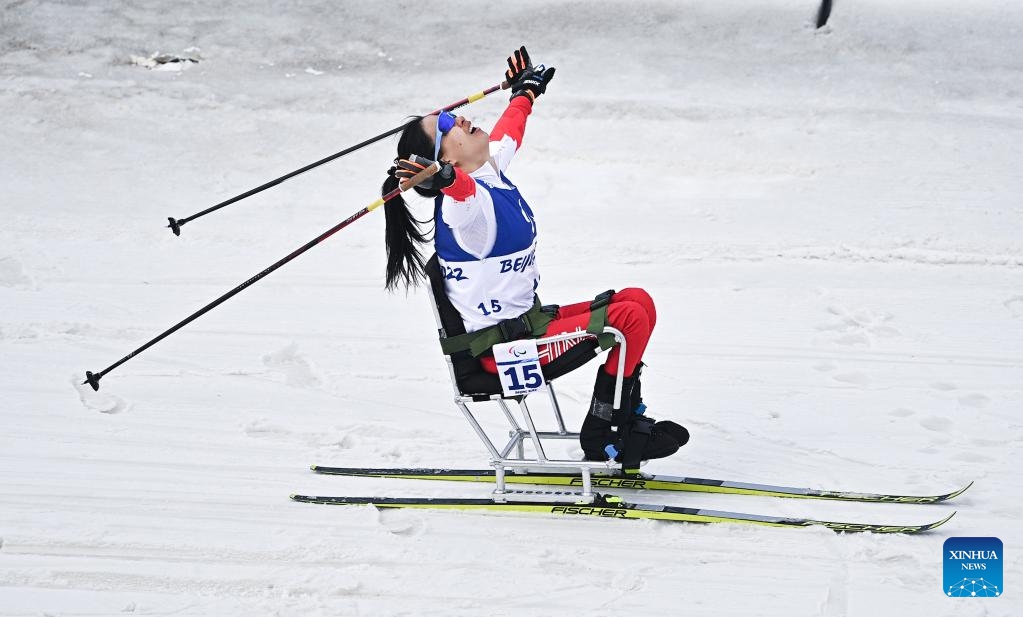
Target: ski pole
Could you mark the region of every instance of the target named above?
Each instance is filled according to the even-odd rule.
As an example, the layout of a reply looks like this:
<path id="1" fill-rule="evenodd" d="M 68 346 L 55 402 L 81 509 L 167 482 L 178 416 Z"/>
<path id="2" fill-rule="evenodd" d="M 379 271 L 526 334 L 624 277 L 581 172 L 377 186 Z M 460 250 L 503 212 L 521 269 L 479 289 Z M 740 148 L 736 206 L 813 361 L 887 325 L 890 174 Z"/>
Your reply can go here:
<path id="1" fill-rule="evenodd" d="M 406 122 L 401 125 L 327 157 L 303 167 L 262 185 L 226 200 L 204 210 L 182 219 L 168 218 L 169 222 L 168 226 L 176 236 L 180 236 L 180 228 L 185 224 L 200 217 L 280 184 L 290 179 L 314 168 L 344 156 L 399 132 L 403 130 L 410 122 Z M 443 111 L 449 111 L 475 102 L 498 90 L 509 88 L 509 83 L 505 81 L 427 114 L 427 116 L 438 114 Z"/>
<path id="2" fill-rule="evenodd" d="M 822 2 L 817 13 L 816 26 L 818 30 L 826 24 L 832 9 L 832 0 L 822 0 Z"/>
<path id="3" fill-rule="evenodd" d="M 83 384 L 88 384 L 98 392 L 100 379 L 114 369 L 214 308 L 332 235 L 382 205 L 388 200 L 428 179 L 440 170 L 440 162 L 434 162 L 434 164 L 420 172 L 406 182 L 315 238 L 207 305 L 173 326 L 110 366 L 97 373 L 86 371 L 86 379 Z"/>

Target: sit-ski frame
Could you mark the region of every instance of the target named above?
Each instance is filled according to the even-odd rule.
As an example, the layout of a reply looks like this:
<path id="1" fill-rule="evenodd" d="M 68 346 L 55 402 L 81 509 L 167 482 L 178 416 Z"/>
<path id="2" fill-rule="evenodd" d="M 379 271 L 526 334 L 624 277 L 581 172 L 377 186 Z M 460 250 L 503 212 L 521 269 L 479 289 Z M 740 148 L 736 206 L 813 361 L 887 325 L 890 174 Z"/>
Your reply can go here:
<path id="1" fill-rule="evenodd" d="M 612 459 L 605 462 L 548 458 L 542 444 L 543 439 L 579 439 L 579 433 L 567 431 L 551 380 L 546 386 L 558 431 L 538 431 L 526 402 L 527 395 L 511 397 L 516 400 L 525 425 L 525 429 L 517 422 L 502 394 L 495 394 L 481 400 L 480 396 L 466 395 L 459 390 L 451 357 L 444 355 L 455 396 L 453 400 L 490 453 L 490 464 L 495 470 L 496 487 L 492 494 L 494 501 L 500 503 L 511 501 L 564 501 L 568 503 L 594 503 L 596 496 L 592 489 L 591 476 L 620 473 L 621 465 Z M 508 470 L 519 473 L 530 472 L 561 473 L 578 471 L 581 475 L 582 491 L 537 491 L 506 489 L 505 475 Z M 510 426 L 509 440 L 500 450 L 484 430 L 467 403 L 496 401 Z M 625 336 L 617 329 L 605 325 L 603 332 L 613 335 L 620 349 L 613 407 L 620 408 L 626 352 Z M 538 345 L 567 341 L 580 341 L 594 336 L 582 331 L 534 339 Z M 432 288 L 427 286 L 440 336 L 446 337 Z M 526 458 L 524 446 L 527 439 L 532 442 L 536 458 Z M 601 349 L 597 346 L 594 353 L 599 356 Z"/>

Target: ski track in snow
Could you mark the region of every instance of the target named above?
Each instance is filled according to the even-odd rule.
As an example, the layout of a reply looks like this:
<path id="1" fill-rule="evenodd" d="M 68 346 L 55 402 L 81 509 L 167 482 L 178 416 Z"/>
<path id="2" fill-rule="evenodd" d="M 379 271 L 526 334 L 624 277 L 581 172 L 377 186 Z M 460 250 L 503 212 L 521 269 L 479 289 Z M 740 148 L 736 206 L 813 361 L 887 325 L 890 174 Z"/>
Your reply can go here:
<path id="1" fill-rule="evenodd" d="M 51 615 L 592 615 L 1016 616 L 1015 597 L 957 601 L 941 594 L 941 543 L 950 536 L 999 536 L 1006 545 L 1005 580 L 1021 581 L 1023 406 L 1023 184 L 1022 11 L 1004 0 L 837 3 L 826 29 L 812 30 L 815 2 L 720 3 L 700 0 L 578 4 L 535 0 L 481 7 L 459 1 L 411 6 L 314 2 L 286 7 L 227 1 L 216 8 L 185 2 L 9 3 L 0 15 L 0 141 L 0 213 L 0 617 Z M 487 486 L 317 476 L 307 465 L 484 467 L 486 454 L 454 405 L 424 294 L 383 292 L 382 217 L 369 216 L 106 376 L 98 393 L 81 381 L 364 206 L 377 194 L 396 142 L 391 139 L 169 233 L 167 216 L 180 218 L 494 82 L 508 52 L 522 43 L 559 73 L 531 118 L 524 148 L 510 173 L 540 218 L 544 302 L 572 303 L 609 287 L 645 286 L 657 301 L 660 319 L 645 359 L 644 394 L 653 415 L 686 423 L 694 437 L 680 455 L 647 466 L 656 473 L 864 491 L 929 493 L 977 483 L 951 505 L 886 505 L 622 491 L 636 501 L 826 519 L 917 524 L 959 511 L 943 528 L 925 536 L 838 535 L 822 528 L 796 530 L 313 506 L 288 502 L 288 493 L 482 497 Z M 578 426 L 589 399 L 593 366 L 558 382 L 568 424 Z M 479 126 L 495 122 L 507 96 L 498 93 L 463 110 Z M 494 437 L 506 430 L 497 413 L 481 420 Z M 419 217 L 429 216 L 429 202 L 410 197 Z"/>

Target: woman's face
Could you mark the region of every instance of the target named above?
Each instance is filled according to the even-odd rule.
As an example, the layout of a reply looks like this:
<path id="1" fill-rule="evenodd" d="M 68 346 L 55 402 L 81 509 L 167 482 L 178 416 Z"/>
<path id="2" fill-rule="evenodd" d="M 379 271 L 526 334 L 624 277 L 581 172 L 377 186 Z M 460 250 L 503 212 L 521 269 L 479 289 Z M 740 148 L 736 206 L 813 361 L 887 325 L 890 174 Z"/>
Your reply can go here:
<path id="1" fill-rule="evenodd" d="M 482 129 L 474 126 L 463 116 L 457 116 L 453 127 L 442 137 L 440 153 L 440 158 L 467 172 L 473 172 L 486 163 L 490 156 L 489 149 L 489 134 Z M 436 135 L 438 115 L 430 115 L 421 121 L 425 132 L 432 142 Z"/>

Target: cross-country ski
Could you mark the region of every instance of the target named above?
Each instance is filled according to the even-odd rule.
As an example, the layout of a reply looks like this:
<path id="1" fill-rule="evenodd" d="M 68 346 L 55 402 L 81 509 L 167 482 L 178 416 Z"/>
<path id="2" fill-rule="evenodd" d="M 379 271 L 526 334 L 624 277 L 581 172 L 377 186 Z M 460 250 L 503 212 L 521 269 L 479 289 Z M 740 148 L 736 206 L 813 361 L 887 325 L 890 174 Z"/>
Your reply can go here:
<path id="1" fill-rule="evenodd" d="M 966 491 L 973 483 L 947 493 L 931 495 L 899 495 L 804 488 L 712 479 L 670 476 L 641 473 L 637 474 L 624 474 L 592 475 L 593 487 L 619 489 L 697 492 L 805 499 L 817 499 L 860 502 L 918 504 L 936 503 L 953 499 Z M 496 471 L 490 469 L 396 468 L 346 468 L 312 465 L 311 470 L 319 474 L 358 477 L 493 483 Z M 582 483 L 581 475 L 576 473 L 541 473 L 509 473 L 504 480 L 510 484 L 518 484 L 579 487 Z"/>
<path id="2" fill-rule="evenodd" d="M 734 512 L 629 502 L 613 495 L 599 495 L 593 503 L 575 504 L 558 501 L 515 501 L 516 495 L 511 495 L 509 501 L 497 502 L 487 499 L 314 496 L 292 494 L 291 499 L 298 502 L 331 505 L 369 505 L 384 509 L 403 509 L 458 510 L 481 512 L 500 512 L 599 517 L 603 519 L 640 519 L 673 522 L 750 524 L 772 527 L 800 527 L 821 526 L 837 532 L 858 532 L 914 534 L 929 531 L 942 525 L 954 517 L 954 512 L 939 520 L 919 525 L 861 523 L 818 520 L 807 518 L 777 517 Z M 539 496 L 531 493 L 530 498 Z"/>

